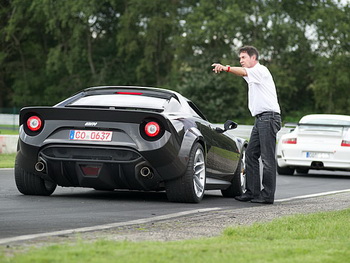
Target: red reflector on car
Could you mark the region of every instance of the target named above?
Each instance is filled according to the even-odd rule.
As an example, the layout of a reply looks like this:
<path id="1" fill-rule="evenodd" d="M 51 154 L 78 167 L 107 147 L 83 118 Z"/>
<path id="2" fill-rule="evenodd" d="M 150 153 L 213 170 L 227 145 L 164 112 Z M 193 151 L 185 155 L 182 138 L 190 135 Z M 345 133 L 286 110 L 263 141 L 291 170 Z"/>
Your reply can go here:
<path id="1" fill-rule="evenodd" d="M 160 127 L 158 123 L 152 121 L 152 122 L 147 123 L 145 126 L 145 131 L 146 135 L 150 137 L 154 137 L 158 135 L 160 132 Z"/>
<path id="2" fill-rule="evenodd" d="M 115 92 L 115 94 L 128 95 L 141 95 L 144 93 L 140 92 Z"/>
<path id="3" fill-rule="evenodd" d="M 342 140 L 341 146 L 350 147 L 350 141 L 348 140 Z"/>
<path id="4" fill-rule="evenodd" d="M 101 166 L 87 165 L 80 165 L 80 167 L 82 171 L 85 176 L 98 176 L 100 172 L 101 168 Z"/>
<path id="5" fill-rule="evenodd" d="M 38 131 L 42 126 L 42 120 L 37 116 L 30 116 L 32 117 L 28 118 L 27 122 L 27 126 L 29 130 L 34 131 Z"/>
<path id="6" fill-rule="evenodd" d="M 282 140 L 282 143 L 285 144 L 297 144 L 297 138 L 290 138 Z"/>

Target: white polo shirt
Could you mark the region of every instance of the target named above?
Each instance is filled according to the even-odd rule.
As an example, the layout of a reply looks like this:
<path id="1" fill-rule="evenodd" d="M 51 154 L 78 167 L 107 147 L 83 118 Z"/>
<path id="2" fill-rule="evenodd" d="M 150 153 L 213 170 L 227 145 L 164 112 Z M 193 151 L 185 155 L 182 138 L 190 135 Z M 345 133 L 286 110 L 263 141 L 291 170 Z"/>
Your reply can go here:
<path id="1" fill-rule="evenodd" d="M 257 63 L 254 67 L 250 68 L 245 68 L 247 75 L 243 77 L 248 84 L 248 107 L 253 117 L 265 111 L 271 111 L 275 112 L 280 113 L 280 108 L 277 97 L 275 84 L 272 76 L 269 70 L 264 66 L 259 63 Z"/>

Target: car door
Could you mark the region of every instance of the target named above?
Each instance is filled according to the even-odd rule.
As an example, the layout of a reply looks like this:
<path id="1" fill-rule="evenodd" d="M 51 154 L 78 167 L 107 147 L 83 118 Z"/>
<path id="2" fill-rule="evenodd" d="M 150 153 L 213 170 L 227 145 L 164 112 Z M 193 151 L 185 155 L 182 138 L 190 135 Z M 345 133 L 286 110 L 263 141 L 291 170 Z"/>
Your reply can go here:
<path id="1" fill-rule="evenodd" d="M 236 170 L 238 163 L 240 155 L 239 150 L 237 146 L 235 141 L 225 134 L 226 132 L 221 133 L 216 130 L 216 125 L 211 124 L 193 102 L 189 101 L 188 100 L 188 104 L 197 120 L 196 123 L 204 138 L 207 146 L 207 174 L 223 179 L 228 175 L 232 174 Z"/>
<path id="2" fill-rule="evenodd" d="M 199 126 L 200 130 L 205 139 L 208 148 L 207 159 L 207 172 L 213 176 L 218 178 L 223 179 L 228 175 L 234 173 L 237 167 L 240 155 L 240 153 L 235 141 L 224 133 L 216 131 L 217 126 L 209 123 L 200 122 Z"/>

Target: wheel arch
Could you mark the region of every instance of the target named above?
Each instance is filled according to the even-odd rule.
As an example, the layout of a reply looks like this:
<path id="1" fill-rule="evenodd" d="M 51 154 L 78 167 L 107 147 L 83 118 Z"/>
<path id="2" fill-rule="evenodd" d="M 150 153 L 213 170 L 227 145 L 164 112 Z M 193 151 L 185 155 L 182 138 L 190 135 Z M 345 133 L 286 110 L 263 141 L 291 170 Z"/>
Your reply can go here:
<path id="1" fill-rule="evenodd" d="M 179 157 L 188 159 L 190 152 L 192 148 L 195 143 L 199 143 L 203 147 L 205 156 L 206 158 L 207 152 L 207 146 L 205 142 L 204 136 L 202 134 L 199 129 L 193 127 L 193 128 L 187 130 L 185 134 L 184 135 L 183 139 L 179 153 Z"/>
<path id="2" fill-rule="evenodd" d="M 247 149 L 248 143 L 248 141 L 242 138 L 238 137 L 236 137 L 236 139 L 237 145 L 240 151 L 241 151 L 241 153 L 243 148 Z"/>
<path id="3" fill-rule="evenodd" d="M 203 148 L 204 152 L 204 156 L 206 159 L 207 153 L 207 147 L 203 137 L 199 137 L 194 143 L 196 142 L 200 144 Z M 193 145 L 192 146 L 193 148 Z"/>

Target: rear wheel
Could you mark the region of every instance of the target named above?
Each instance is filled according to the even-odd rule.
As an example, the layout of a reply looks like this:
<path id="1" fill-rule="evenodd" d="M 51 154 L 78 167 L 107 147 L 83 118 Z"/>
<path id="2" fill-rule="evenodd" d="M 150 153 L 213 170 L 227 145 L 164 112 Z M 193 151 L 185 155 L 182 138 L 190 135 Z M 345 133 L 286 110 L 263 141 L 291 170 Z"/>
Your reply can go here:
<path id="1" fill-rule="evenodd" d="M 202 200 L 205 191 L 206 173 L 206 169 L 204 153 L 203 147 L 197 142 L 193 147 L 190 153 L 187 169 L 184 175 L 174 180 L 166 182 L 166 191 L 169 201 L 177 202 L 198 203 Z"/>
<path id="2" fill-rule="evenodd" d="M 246 178 L 245 157 L 245 148 L 243 148 L 242 151 L 239 163 L 235 172 L 234 176 L 232 180 L 232 184 L 227 189 L 221 190 L 223 196 L 226 197 L 233 197 L 241 195 L 246 192 Z"/>
<path id="3" fill-rule="evenodd" d="M 57 186 L 58 185 L 54 183 L 43 179 L 31 173 L 24 170 L 18 164 L 16 160 L 15 169 L 15 180 L 17 188 L 22 194 L 29 195 L 37 195 L 48 196 L 52 194 L 55 190 Z"/>
<path id="4" fill-rule="evenodd" d="M 281 167 L 277 165 L 277 170 L 278 174 L 283 175 L 293 175 L 295 170 L 295 169 L 288 167 Z"/>

